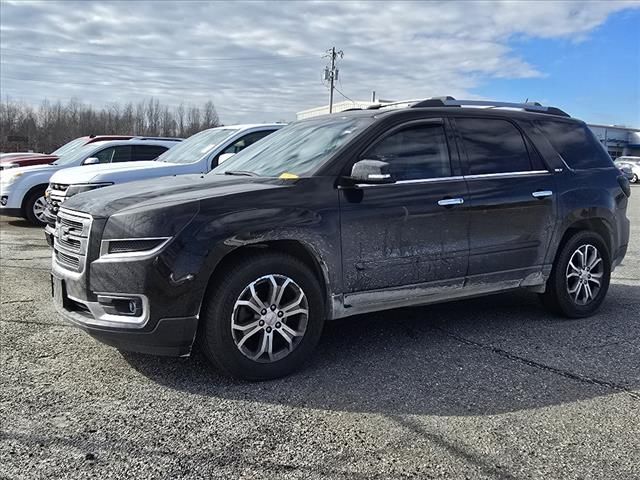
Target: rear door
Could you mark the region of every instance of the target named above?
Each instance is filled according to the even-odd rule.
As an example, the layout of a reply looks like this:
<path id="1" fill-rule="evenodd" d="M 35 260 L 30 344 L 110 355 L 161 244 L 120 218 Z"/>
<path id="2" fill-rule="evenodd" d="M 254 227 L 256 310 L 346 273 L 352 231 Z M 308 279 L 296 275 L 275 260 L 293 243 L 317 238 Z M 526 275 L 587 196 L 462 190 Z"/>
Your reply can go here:
<path id="1" fill-rule="evenodd" d="M 530 276 L 531 281 L 539 277 L 555 222 L 555 199 L 553 174 L 544 164 L 541 157 L 516 124 L 508 119 L 456 117 L 455 121 L 458 141 L 463 159 L 463 172 L 469 191 L 467 205 L 469 217 L 469 245 L 470 251 L 467 286 L 471 287 L 484 285 L 488 283 L 503 283 L 507 286 L 519 286 L 521 281 Z"/>

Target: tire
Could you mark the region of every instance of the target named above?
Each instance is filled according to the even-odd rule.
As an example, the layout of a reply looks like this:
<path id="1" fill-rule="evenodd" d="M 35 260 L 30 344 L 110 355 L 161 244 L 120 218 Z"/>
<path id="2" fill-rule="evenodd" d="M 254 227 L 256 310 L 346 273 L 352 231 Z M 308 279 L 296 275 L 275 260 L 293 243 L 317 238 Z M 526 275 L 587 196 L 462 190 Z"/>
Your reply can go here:
<path id="1" fill-rule="evenodd" d="M 582 318 L 590 316 L 597 312 L 603 302 L 609 287 L 611 271 L 611 265 L 610 254 L 603 239 L 599 234 L 591 231 L 580 231 L 571 236 L 564 244 L 558 253 L 549 278 L 547 284 L 545 293 L 540 296 L 544 305 L 551 311 L 569 318 Z M 586 253 L 586 264 L 581 264 Z"/>
<path id="2" fill-rule="evenodd" d="M 630 182 L 634 184 L 639 182 L 638 181 L 639 179 L 637 174 L 634 174 L 631 179 Z"/>
<path id="3" fill-rule="evenodd" d="M 303 262 L 292 256 L 275 252 L 249 256 L 221 273 L 218 281 L 208 288 L 204 301 L 197 341 L 200 348 L 209 361 L 223 374 L 251 381 L 262 381 L 286 376 L 299 368 L 309 359 L 321 336 L 324 320 L 324 304 L 321 286 L 313 273 Z M 273 359 L 267 350 L 256 359 L 249 358 L 266 347 L 272 347 Z M 256 297 L 268 301 L 263 307 L 257 305 Z M 273 288 L 274 282 L 284 292 L 278 296 L 279 290 Z M 272 303 L 274 289 L 278 301 Z M 292 335 L 288 332 L 303 332 L 303 335 Z M 276 304 L 277 308 L 273 311 L 271 306 Z M 265 340 L 270 334 L 273 340 Z M 297 301 L 298 305 L 290 308 Z"/>
<path id="4" fill-rule="evenodd" d="M 44 210 L 46 207 L 46 201 L 44 197 L 45 189 L 40 190 L 36 190 L 29 193 L 24 202 L 24 206 L 23 208 L 25 217 L 31 225 L 42 226 L 46 225 L 46 221 L 44 217 Z M 41 210 L 36 207 L 42 206 Z M 42 212 L 39 215 L 37 211 Z"/>

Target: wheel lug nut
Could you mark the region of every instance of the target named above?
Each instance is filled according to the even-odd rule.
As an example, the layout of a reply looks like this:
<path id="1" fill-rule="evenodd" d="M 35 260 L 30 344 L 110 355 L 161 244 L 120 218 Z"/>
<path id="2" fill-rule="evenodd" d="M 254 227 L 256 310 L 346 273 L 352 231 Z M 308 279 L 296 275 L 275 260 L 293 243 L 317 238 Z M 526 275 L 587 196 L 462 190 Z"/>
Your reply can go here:
<path id="1" fill-rule="evenodd" d="M 265 323 L 264 320 L 260 320 L 259 322 L 259 326 L 264 326 Z"/>
<path id="2" fill-rule="evenodd" d="M 271 327 L 267 327 L 266 331 L 267 333 L 271 333 L 272 329 Z"/>
<path id="3" fill-rule="evenodd" d="M 283 312 L 281 311 L 279 312 L 278 312 L 277 316 L 279 317 L 283 317 Z"/>
<path id="4" fill-rule="evenodd" d="M 275 328 L 279 328 L 281 327 L 281 323 L 279 322 L 277 322 L 275 326 L 277 327 Z"/>
<path id="5" fill-rule="evenodd" d="M 267 314 L 267 310 L 265 309 L 264 308 L 261 312 L 262 315 L 266 315 Z"/>
<path id="6" fill-rule="evenodd" d="M 271 307 L 270 307 L 273 312 L 276 308 L 276 305 L 271 305 Z"/>

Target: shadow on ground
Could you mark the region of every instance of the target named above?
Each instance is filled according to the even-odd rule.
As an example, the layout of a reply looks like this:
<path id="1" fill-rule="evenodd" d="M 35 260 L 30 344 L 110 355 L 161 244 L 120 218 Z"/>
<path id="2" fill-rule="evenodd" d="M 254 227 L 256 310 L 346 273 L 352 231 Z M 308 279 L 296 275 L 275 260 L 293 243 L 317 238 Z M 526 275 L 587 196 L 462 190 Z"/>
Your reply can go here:
<path id="1" fill-rule="evenodd" d="M 154 381 L 172 388 L 202 395 L 322 409 L 394 414 L 465 415 L 487 415 L 567 403 L 623 391 L 636 401 L 640 398 L 633 390 L 640 386 L 640 375 L 637 370 L 640 359 L 638 321 L 630 312 L 638 312 L 639 286 L 614 285 L 600 314 L 590 319 L 568 320 L 551 316 L 541 308 L 535 295 L 519 292 L 426 307 L 395 310 L 328 323 L 313 360 L 306 368 L 290 377 L 265 383 L 251 384 L 222 377 L 208 367 L 205 359 L 197 352 L 191 359 L 175 359 L 123 353 L 127 361 L 140 372 Z"/>

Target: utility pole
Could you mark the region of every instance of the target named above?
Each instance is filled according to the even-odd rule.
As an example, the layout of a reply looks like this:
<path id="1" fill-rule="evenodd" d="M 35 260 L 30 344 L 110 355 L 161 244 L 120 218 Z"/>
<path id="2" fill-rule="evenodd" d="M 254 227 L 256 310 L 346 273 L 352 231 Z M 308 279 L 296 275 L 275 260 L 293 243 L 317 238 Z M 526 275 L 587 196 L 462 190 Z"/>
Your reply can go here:
<path id="1" fill-rule="evenodd" d="M 335 82 L 338 78 L 338 70 L 336 67 L 336 62 L 337 56 L 343 57 L 343 51 L 336 51 L 335 46 L 330 49 L 324 57 L 330 57 L 330 66 L 325 67 L 324 75 L 324 79 L 329 81 L 330 85 L 330 94 L 329 113 L 332 113 L 333 103 L 334 86 Z"/>

